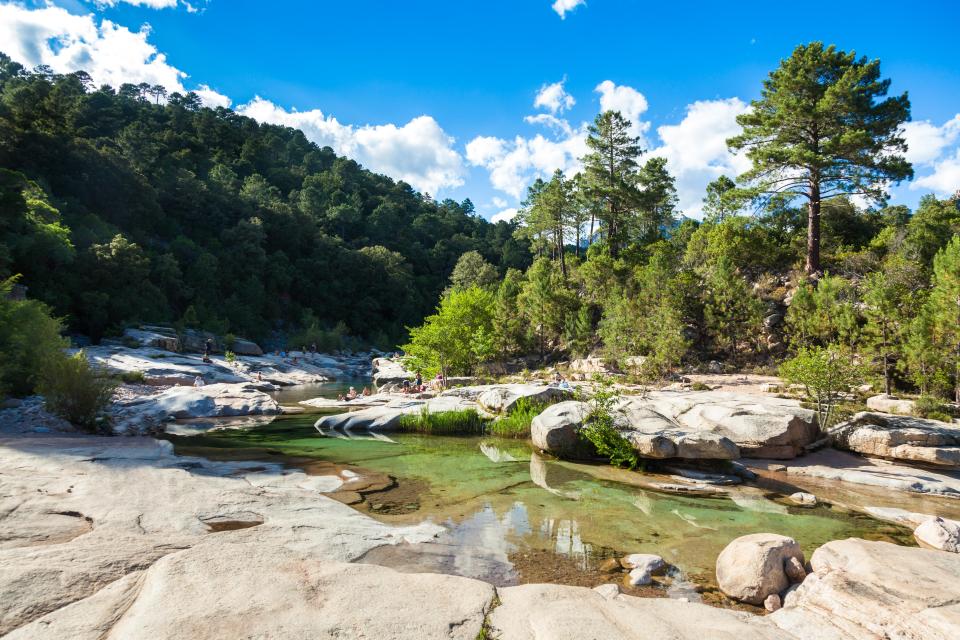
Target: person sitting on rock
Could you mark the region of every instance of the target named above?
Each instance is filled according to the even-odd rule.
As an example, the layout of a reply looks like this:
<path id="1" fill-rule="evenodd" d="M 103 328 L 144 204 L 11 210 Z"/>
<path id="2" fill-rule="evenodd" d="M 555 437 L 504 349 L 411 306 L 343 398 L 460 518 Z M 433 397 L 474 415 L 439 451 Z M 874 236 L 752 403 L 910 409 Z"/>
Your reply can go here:
<path id="1" fill-rule="evenodd" d="M 203 379 L 199 374 L 195 378 L 193 385 L 195 387 L 201 387 L 205 385 L 205 381 Z"/>
<path id="2" fill-rule="evenodd" d="M 365 396 L 370 396 L 371 394 L 369 387 L 367 387 L 365 386 L 362 392 L 362 395 Z"/>
<path id="3" fill-rule="evenodd" d="M 346 400 L 353 400 L 357 398 L 358 396 L 357 392 L 355 388 L 356 387 L 351 386 L 349 389 L 348 394 L 347 392 Z"/>
<path id="4" fill-rule="evenodd" d="M 402 392 L 405 394 L 409 394 L 411 389 L 411 384 L 409 380 L 403 380 L 402 387 Z"/>

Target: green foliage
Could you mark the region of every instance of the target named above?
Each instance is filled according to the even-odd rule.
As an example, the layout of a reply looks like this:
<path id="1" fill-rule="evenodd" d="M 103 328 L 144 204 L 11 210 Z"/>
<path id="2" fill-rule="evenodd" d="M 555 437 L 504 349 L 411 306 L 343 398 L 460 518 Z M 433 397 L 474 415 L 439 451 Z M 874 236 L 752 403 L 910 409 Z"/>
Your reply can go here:
<path id="1" fill-rule="evenodd" d="M 795 293 L 785 318 L 789 342 L 796 348 L 817 345 L 823 346 L 835 342 L 850 346 L 855 343 L 859 330 L 857 316 L 855 311 L 856 293 L 850 283 L 840 277 L 827 274 L 814 284 L 802 282 Z"/>
<path id="2" fill-rule="evenodd" d="M 45 304 L 32 300 L 11 300 L 11 291 L 15 283 L 15 278 L 0 282 L 0 368 L 0 393 L 24 396 L 34 392 L 42 371 L 52 363 L 62 358 L 62 350 L 68 345 L 60 334 L 62 326 L 59 320 L 51 316 L 50 309 Z"/>
<path id="3" fill-rule="evenodd" d="M 72 357 L 61 357 L 50 362 L 44 366 L 38 390 L 43 395 L 46 406 L 51 412 L 88 431 L 95 431 L 103 427 L 101 415 L 109 404 L 116 386 L 115 382 L 106 374 L 93 368 L 81 350 Z"/>
<path id="4" fill-rule="evenodd" d="M 835 345 L 824 347 L 802 347 L 795 356 L 781 364 L 779 370 L 780 375 L 791 384 L 802 385 L 808 398 L 815 404 L 821 428 L 827 429 L 833 426 L 833 417 L 834 409 L 850 388 L 862 381 L 862 371 L 854 361 L 851 353 Z"/>
<path id="5" fill-rule="evenodd" d="M 231 364 L 235 363 L 237 358 L 236 354 L 232 351 L 226 350 L 224 354 L 224 358 L 227 363 Z"/>
<path id="6" fill-rule="evenodd" d="M 955 236 L 934 258 L 932 286 L 927 304 L 930 326 L 929 336 L 936 353 L 939 357 L 938 367 L 944 377 L 952 381 L 954 401 L 960 402 L 960 236 Z"/>
<path id="7" fill-rule="evenodd" d="M 615 425 L 612 413 L 618 398 L 609 379 L 597 377 L 596 381 L 599 387 L 589 401 L 590 411 L 585 421 L 585 425 L 580 431 L 580 437 L 590 442 L 599 454 L 609 459 L 613 466 L 637 469 L 641 464 L 639 456 L 631 443 L 622 436 Z"/>
<path id="8" fill-rule="evenodd" d="M 707 330 L 716 349 L 737 359 L 745 342 L 751 344 L 755 350 L 758 346 L 756 340 L 760 333 L 764 307 L 762 302 L 749 285 L 734 269 L 728 259 L 720 258 L 705 278 L 704 314 Z"/>
<path id="9" fill-rule="evenodd" d="M 923 418 L 952 422 L 954 411 L 951 406 L 939 398 L 927 395 L 922 395 L 914 402 L 914 415 Z"/>
<path id="10" fill-rule="evenodd" d="M 442 300 L 436 314 L 427 317 L 421 326 L 410 329 L 410 342 L 403 347 L 408 357 L 409 365 L 422 371 L 429 376 L 441 370 L 446 374 L 472 374 L 480 364 L 489 360 L 496 352 L 493 330 L 494 296 L 486 290 L 473 286 L 467 289 L 450 291 Z"/>
<path id="11" fill-rule="evenodd" d="M 450 411 L 430 412 L 425 404 L 419 413 L 403 414 L 398 421 L 397 430 L 403 432 L 410 432 L 437 435 L 482 435 L 485 427 L 485 421 L 472 409 Z"/>
<path id="12" fill-rule="evenodd" d="M 491 435 L 507 438 L 524 438 L 529 437 L 532 420 L 549 405 L 531 402 L 526 398 L 520 398 L 508 414 L 500 417 L 490 423 L 488 430 Z"/>
<path id="13" fill-rule="evenodd" d="M 527 273 L 527 279 L 518 298 L 520 309 L 536 339 L 540 355 L 545 354 L 548 344 L 558 340 L 562 333 L 567 314 L 575 304 L 575 300 L 570 290 L 565 285 L 560 274 L 548 258 L 540 258 L 534 262 Z"/>
<path id="14" fill-rule="evenodd" d="M 863 331 L 862 345 L 865 351 L 873 357 L 874 367 L 884 379 L 885 394 L 893 394 L 893 378 L 898 362 L 904 358 L 905 344 L 910 324 L 910 317 L 918 296 L 915 289 L 921 277 L 915 265 L 896 258 L 887 260 L 884 270 L 871 273 L 863 280 L 863 312 L 867 321 Z"/>
<path id="15" fill-rule="evenodd" d="M 323 353 L 332 353 L 343 349 L 354 342 L 350 338 L 348 329 L 346 324 L 342 322 L 337 323 L 333 328 L 324 328 L 319 321 L 312 314 L 307 314 L 303 325 L 303 329 L 287 338 L 288 346 L 295 348 L 317 346 L 317 351 Z"/>
<path id="16" fill-rule="evenodd" d="M 469 251 L 461 255 L 453 269 L 450 279 L 450 286 L 457 289 L 465 289 L 474 286 L 485 288 L 496 287 L 499 277 L 496 268 L 484 259 L 478 251 Z"/>
<path id="17" fill-rule="evenodd" d="M 146 379 L 144 372 L 137 370 L 133 370 L 131 371 L 123 371 L 117 376 L 122 383 L 129 384 L 144 384 Z"/>

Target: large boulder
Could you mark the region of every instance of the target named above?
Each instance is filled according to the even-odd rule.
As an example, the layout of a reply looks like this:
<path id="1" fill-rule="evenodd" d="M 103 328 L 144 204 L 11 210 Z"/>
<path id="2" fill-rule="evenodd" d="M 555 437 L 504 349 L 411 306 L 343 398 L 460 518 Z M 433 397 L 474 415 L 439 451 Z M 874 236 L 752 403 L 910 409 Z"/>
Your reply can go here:
<path id="1" fill-rule="evenodd" d="M 235 338 L 230 345 L 230 350 L 237 355 L 254 356 L 259 356 L 263 355 L 263 351 L 259 345 L 252 341 L 244 338 Z"/>
<path id="2" fill-rule="evenodd" d="M 955 553 L 960 553 L 960 522 L 937 517 L 931 517 L 920 524 L 914 531 L 914 538 L 922 547 Z"/>
<path id="3" fill-rule="evenodd" d="M 813 611 L 847 631 L 849 637 L 931 640 L 951 640 L 960 637 L 960 555 L 851 538 L 827 543 L 813 553 L 810 563 L 813 571 L 787 600 L 785 608 L 769 616 L 779 625 L 796 630 L 799 636 L 805 627 L 791 623 L 790 616 L 798 611 Z"/>
<path id="4" fill-rule="evenodd" d="M 582 447 L 578 432 L 590 411 L 589 404 L 578 401 L 565 401 L 549 406 L 531 421 L 531 438 L 534 446 L 544 451 L 559 455 L 570 455 L 579 451 Z"/>
<path id="5" fill-rule="evenodd" d="M 413 380 L 416 374 L 406 369 L 401 362 L 388 358 L 381 357 L 373 359 L 372 364 L 372 375 L 374 383 L 378 388 L 389 384 L 401 384 L 406 380 Z"/>
<path id="6" fill-rule="evenodd" d="M 142 328 L 129 328 L 125 329 L 123 334 L 125 342 L 135 342 L 141 346 L 150 347 L 175 352 L 180 351 L 180 341 L 174 330 L 160 327 Z"/>
<path id="7" fill-rule="evenodd" d="M 239 383 L 249 381 L 249 377 L 241 374 L 239 370 L 229 367 L 221 358 L 205 364 L 199 356 L 173 353 L 158 348 L 140 348 L 132 349 L 120 346 L 95 346 L 82 350 L 91 363 L 98 367 L 117 374 L 140 373 L 146 384 L 159 386 L 176 385 L 192 385 L 197 375 L 209 383 Z"/>
<path id="8" fill-rule="evenodd" d="M 170 420 L 183 419 L 280 414 L 280 408 L 276 401 L 252 384 L 214 384 L 197 387 L 173 387 L 155 395 L 135 398 L 129 401 L 116 403 L 111 410 L 115 432 L 125 434 L 153 433 L 163 430 L 164 423 Z"/>
<path id="9" fill-rule="evenodd" d="M 854 415 L 851 419 L 836 426 L 830 433 L 834 447 L 868 455 L 953 468 L 960 467 L 960 427 L 935 420 L 870 412 L 861 412 Z"/>
<path id="10" fill-rule="evenodd" d="M 761 607 L 768 596 L 783 593 L 792 583 L 788 572 L 794 573 L 797 561 L 802 568 L 804 557 L 797 542 L 789 537 L 768 533 L 758 533 L 740 537 L 729 543 L 719 555 L 716 564 L 716 572 L 719 588 L 729 597 Z"/>

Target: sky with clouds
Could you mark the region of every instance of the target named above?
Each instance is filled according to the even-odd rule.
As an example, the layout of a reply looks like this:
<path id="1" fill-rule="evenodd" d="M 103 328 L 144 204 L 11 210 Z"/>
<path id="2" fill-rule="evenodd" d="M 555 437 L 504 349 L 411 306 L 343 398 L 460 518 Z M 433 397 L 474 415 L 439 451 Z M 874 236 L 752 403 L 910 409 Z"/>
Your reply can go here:
<path id="1" fill-rule="evenodd" d="M 0 0 L 0 50 L 29 67 L 44 63 L 60 73 L 85 68 L 98 83 L 145 82 L 164 85 L 171 91 L 195 90 L 209 106 L 229 106 L 257 120 L 301 128 L 310 139 L 439 198 L 470 199 L 485 218 L 507 219 L 514 215 L 530 182 L 559 168 L 571 174 L 579 169 L 589 123 L 600 110 L 617 109 L 630 119 L 648 157 L 663 156 L 676 179 L 681 209 L 698 218 L 705 184 L 722 174 L 733 176 L 747 169 L 746 159 L 729 154 L 724 141 L 739 131 L 735 120 L 758 95 L 764 76 L 799 43 L 819 39 L 882 61 L 883 73 L 893 79 L 893 92 L 910 91 L 914 119 L 904 127 L 916 179 L 892 188 L 892 202 L 914 205 L 925 192 L 947 195 L 960 189 L 960 60 L 955 45 L 960 3 L 955 0 L 916 0 L 905 15 L 901 3 L 807 0 L 803 13 L 766 2 L 742 2 L 732 6 L 693 0 L 656 4 L 610 0 L 461 0 L 457 2 L 354 0 L 348 3 L 241 0 Z"/>

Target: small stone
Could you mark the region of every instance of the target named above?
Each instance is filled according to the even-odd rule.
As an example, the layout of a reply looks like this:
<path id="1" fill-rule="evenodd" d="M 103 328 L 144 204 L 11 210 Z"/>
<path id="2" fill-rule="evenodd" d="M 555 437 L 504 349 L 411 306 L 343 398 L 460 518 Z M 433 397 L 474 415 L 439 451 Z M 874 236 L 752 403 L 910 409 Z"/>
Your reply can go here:
<path id="1" fill-rule="evenodd" d="M 640 570 L 645 571 L 651 575 L 658 575 L 663 574 L 666 570 L 666 564 L 661 556 L 653 554 L 631 554 L 621 559 L 620 563 L 624 568 L 632 570 Z"/>
<path id="2" fill-rule="evenodd" d="M 371 505 L 371 510 L 376 511 L 382 510 L 384 505 L 380 503 L 376 503 Z"/>
<path id="3" fill-rule="evenodd" d="M 628 578 L 629 584 L 632 586 L 637 586 L 648 585 L 653 580 L 649 569 L 645 568 L 638 568 L 630 571 Z"/>
<path id="4" fill-rule="evenodd" d="M 602 573 L 615 573 L 621 571 L 621 564 L 619 560 L 615 558 L 608 558 L 601 563 L 598 568 L 598 571 Z"/>
<path id="5" fill-rule="evenodd" d="M 818 501 L 815 495 L 805 492 L 796 492 L 789 496 L 792 501 L 803 506 L 815 506 Z"/>
<path id="6" fill-rule="evenodd" d="M 781 600 L 779 595 L 775 594 L 770 594 L 764 601 L 764 608 L 769 612 L 775 612 L 781 608 Z"/>
<path id="7" fill-rule="evenodd" d="M 772 472 L 786 472 L 788 468 L 784 465 L 780 464 L 772 464 L 768 466 L 768 470 Z"/>
<path id="8" fill-rule="evenodd" d="M 611 599 L 622 593 L 618 584 L 603 584 L 592 589 L 606 599 Z"/>

